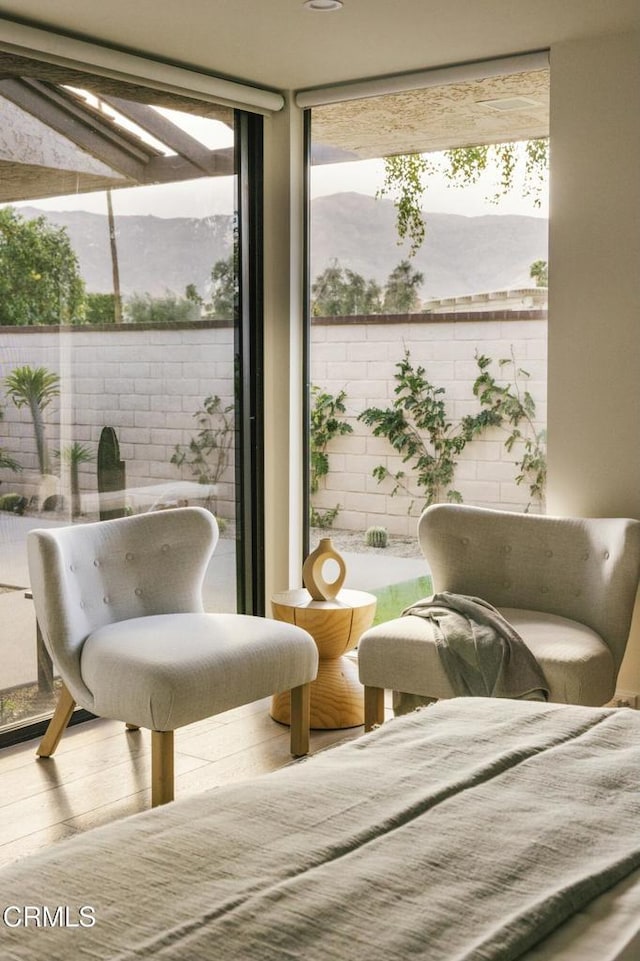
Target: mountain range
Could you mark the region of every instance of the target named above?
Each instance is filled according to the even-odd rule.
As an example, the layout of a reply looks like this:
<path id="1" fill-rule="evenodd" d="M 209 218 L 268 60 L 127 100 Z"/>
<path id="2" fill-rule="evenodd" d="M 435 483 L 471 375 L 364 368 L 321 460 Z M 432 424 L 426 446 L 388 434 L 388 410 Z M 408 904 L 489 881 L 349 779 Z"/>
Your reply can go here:
<path id="1" fill-rule="evenodd" d="M 528 268 L 537 259 L 547 260 L 547 219 L 514 215 L 465 216 L 426 212 L 426 241 L 411 262 L 413 267 L 425 275 L 420 297 L 428 299 L 532 285 Z M 136 293 L 161 296 L 169 291 L 182 296 L 188 284 L 194 284 L 205 299 L 210 295 L 212 265 L 230 255 L 233 233 L 233 216 L 220 214 L 201 218 L 168 218 L 136 215 L 120 216 L 115 220 L 121 285 L 124 296 Z M 343 266 L 383 285 L 393 268 L 407 256 L 408 245 L 398 246 L 393 203 L 388 200 L 352 192 L 319 197 L 312 202 L 311 276 L 312 280 L 335 259 Z M 80 211 L 52 212 L 26 206 L 19 211 L 25 217 L 45 216 L 53 225 L 65 227 L 79 259 L 81 273 L 89 292 L 108 292 L 113 289 L 107 216 Z"/>

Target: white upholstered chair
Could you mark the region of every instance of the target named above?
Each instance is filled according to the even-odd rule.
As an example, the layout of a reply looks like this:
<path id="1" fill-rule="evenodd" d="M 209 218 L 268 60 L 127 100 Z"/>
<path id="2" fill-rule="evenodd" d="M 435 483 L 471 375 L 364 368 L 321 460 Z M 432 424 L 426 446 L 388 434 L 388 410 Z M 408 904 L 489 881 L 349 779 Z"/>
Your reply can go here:
<path id="1" fill-rule="evenodd" d="M 205 572 L 219 535 L 215 518 L 203 508 L 187 507 L 98 522 L 29 532 L 27 542 L 29 569 L 37 619 L 46 645 L 63 682 L 57 708 L 37 752 L 43 758 L 53 754 L 76 704 L 97 715 L 123 721 L 131 728 L 149 728 L 152 732 L 152 805 L 160 804 L 173 799 L 173 731 L 182 726 L 278 692 L 291 690 L 291 753 L 299 757 L 309 750 L 309 684 L 317 674 L 318 650 L 310 634 L 295 626 L 256 616 L 205 612 L 201 595 Z"/>
<path id="2" fill-rule="evenodd" d="M 434 591 L 480 597 L 497 608 L 514 627 L 543 669 L 551 701 L 591 706 L 606 704 L 614 695 L 617 676 L 626 647 L 640 574 L 640 521 L 617 518 L 566 518 L 499 511 L 462 505 L 440 504 L 427 508 L 418 521 L 418 540 L 432 574 Z M 456 696 L 438 655 L 431 624 L 422 617 L 408 615 L 377 625 L 363 634 L 358 647 L 360 681 L 365 685 L 365 728 L 382 722 L 384 689 L 435 699 Z"/>

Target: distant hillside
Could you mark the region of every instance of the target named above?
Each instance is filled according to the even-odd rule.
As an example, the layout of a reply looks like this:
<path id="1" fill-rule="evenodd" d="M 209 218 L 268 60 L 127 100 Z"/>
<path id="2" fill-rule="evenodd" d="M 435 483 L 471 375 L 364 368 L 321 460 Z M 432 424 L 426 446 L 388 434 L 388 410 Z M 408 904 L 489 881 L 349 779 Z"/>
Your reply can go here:
<path id="1" fill-rule="evenodd" d="M 205 218 L 164 218 L 153 216 L 118 216 L 116 220 L 119 271 L 122 293 L 127 296 L 135 292 L 160 296 L 169 291 L 182 295 L 187 285 L 193 283 L 203 296 L 209 292 L 211 268 L 215 262 L 230 255 L 233 225 L 231 216 L 217 215 Z M 113 289 L 107 216 L 84 212 L 59 212 L 43 211 L 32 208 L 20 208 L 22 216 L 33 217 L 43 214 L 51 223 L 66 228 L 79 260 L 81 273 L 90 292 L 109 292 Z"/>
<path id="2" fill-rule="evenodd" d="M 412 260 L 412 266 L 423 273 L 425 279 L 421 294 L 423 299 L 460 295 L 530 285 L 529 267 L 537 259 L 547 260 L 547 219 L 531 217 L 494 215 L 475 217 L 426 212 L 426 241 Z M 384 282 L 395 265 L 407 255 L 408 245 L 398 246 L 395 224 L 395 210 L 391 201 L 380 200 L 356 193 L 345 193 L 316 199 L 313 205 L 312 226 L 312 278 L 322 271 L 334 256 L 343 265 L 380 283 Z"/>
<path id="3" fill-rule="evenodd" d="M 420 296 L 426 299 L 530 285 L 529 267 L 537 259 L 547 259 L 547 221 L 541 218 L 501 215 L 477 217 L 427 213 L 427 241 L 411 263 L 426 277 Z M 121 285 L 125 296 L 137 292 L 159 296 L 169 291 L 182 295 L 188 284 L 194 284 L 205 298 L 209 294 L 211 268 L 216 261 L 230 255 L 233 221 L 229 215 L 217 215 L 205 218 L 164 218 L 153 216 L 121 216 L 116 219 Z M 383 284 L 393 268 L 406 256 L 406 248 L 397 244 L 393 203 L 357 193 L 343 193 L 314 199 L 312 209 L 311 278 L 315 278 L 335 257 L 342 265 Z M 82 275 L 89 291 L 106 292 L 112 289 L 107 216 L 83 212 L 46 212 L 31 208 L 20 208 L 23 216 L 36 216 L 42 213 L 54 224 L 66 227 L 79 259 Z"/>

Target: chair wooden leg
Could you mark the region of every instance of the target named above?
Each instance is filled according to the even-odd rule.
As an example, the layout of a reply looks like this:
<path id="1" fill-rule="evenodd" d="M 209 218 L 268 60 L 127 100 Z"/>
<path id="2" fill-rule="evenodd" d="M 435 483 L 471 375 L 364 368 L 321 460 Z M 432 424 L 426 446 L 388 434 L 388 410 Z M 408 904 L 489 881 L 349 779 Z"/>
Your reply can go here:
<path id="1" fill-rule="evenodd" d="M 41 757 L 50 757 L 55 751 L 73 713 L 76 703 L 64 683 L 61 689 L 53 716 L 37 749 L 36 754 Z"/>
<path id="2" fill-rule="evenodd" d="M 158 806 L 174 800 L 174 731 L 157 731 L 153 730 L 152 735 L 152 807 Z"/>
<path id="3" fill-rule="evenodd" d="M 304 756 L 309 753 L 310 741 L 310 684 L 308 683 L 292 689 L 290 693 L 291 700 L 290 719 L 290 753 L 296 757 Z"/>
<path id="4" fill-rule="evenodd" d="M 384 688 L 370 687 L 365 686 L 364 691 L 364 726 L 365 732 L 371 731 L 374 726 L 383 724 L 384 720 Z"/>
<path id="5" fill-rule="evenodd" d="M 129 731 L 137 731 L 140 729 L 138 725 L 135 725 L 130 723 L 126 723 L 126 729 Z"/>

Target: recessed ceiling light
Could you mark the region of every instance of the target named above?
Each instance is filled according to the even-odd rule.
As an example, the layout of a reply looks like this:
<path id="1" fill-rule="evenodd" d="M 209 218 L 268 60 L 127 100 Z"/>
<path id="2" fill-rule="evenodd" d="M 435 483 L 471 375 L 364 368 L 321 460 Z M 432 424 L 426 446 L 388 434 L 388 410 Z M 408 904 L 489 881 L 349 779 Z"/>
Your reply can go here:
<path id="1" fill-rule="evenodd" d="M 342 0 L 304 0 L 304 6 L 305 8 L 313 11 L 326 12 L 338 10 L 342 8 L 343 4 Z"/>

